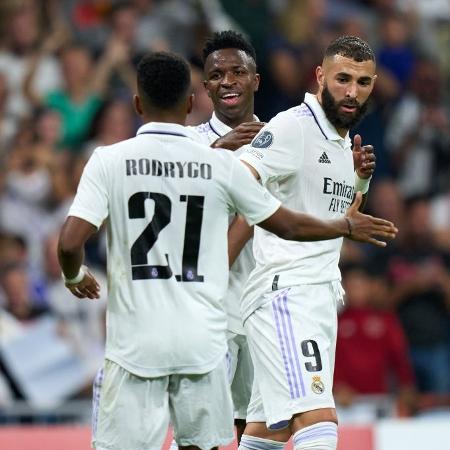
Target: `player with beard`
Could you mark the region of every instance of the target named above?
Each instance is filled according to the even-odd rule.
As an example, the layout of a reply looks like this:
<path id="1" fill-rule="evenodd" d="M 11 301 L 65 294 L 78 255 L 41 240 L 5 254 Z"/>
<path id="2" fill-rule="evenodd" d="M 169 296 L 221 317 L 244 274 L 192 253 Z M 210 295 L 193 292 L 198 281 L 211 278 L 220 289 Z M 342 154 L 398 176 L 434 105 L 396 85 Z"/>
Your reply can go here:
<path id="1" fill-rule="evenodd" d="M 280 450 L 293 434 L 294 450 L 335 450 L 337 446 L 337 420 L 332 390 L 337 321 L 336 306 L 343 296 L 338 265 L 342 239 L 298 243 L 283 241 L 273 234 L 256 227 L 254 239 L 254 255 L 257 263 L 244 289 L 241 310 L 254 367 L 255 380 L 247 416 L 247 424 L 239 449 Z M 319 88 L 316 95 L 307 93 L 302 104 L 277 115 L 261 130 L 240 158 L 267 189 L 287 207 L 325 219 L 343 217 L 358 191 L 366 195 L 373 166 L 358 166 L 355 176 L 349 131 L 363 116 L 376 79 L 374 53 L 366 42 L 356 37 L 344 36 L 335 40 L 326 49 L 322 65 L 316 68 L 316 77 Z M 357 159 L 364 156 L 360 137 L 355 135 L 354 150 Z"/>

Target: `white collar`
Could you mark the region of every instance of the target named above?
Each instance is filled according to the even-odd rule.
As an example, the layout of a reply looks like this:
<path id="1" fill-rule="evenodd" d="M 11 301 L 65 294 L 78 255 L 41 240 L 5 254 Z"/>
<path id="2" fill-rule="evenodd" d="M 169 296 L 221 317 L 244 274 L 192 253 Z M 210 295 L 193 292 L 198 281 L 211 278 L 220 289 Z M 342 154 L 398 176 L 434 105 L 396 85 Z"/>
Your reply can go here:
<path id="1" fill-rule="evenodd" d="M 310 93 L 305 94 L 304 102 L 310 109 L 316 122 L 324 136 L 329 140 L 345 141 L 345 145 L 351 145 L 351 140 L 349 136 L 349 131 L 343 139 L 338 133 L 336 129 L 327 118 L 323 109 L 316 96 Z"/>
<path id="2" fill-rule="evenodd" d="M 149 122 L 142 125 L 138 130 L 136 134 L 138 135 L 145 134 L 157 134 L 178 136 L 183 137 L 187 137 L 198 141 L 198 137 L 195 131 L 189 128 L 179 124 L 162 122 Z"/>
<path id="3" fill-rule="evenodd" d="M 232 130 L 233 129 L 218 119 L 218 118 L 214 111 L 211 118 L 208 122 L 213 132 L 219 136 L 217 137 L 221 137 L 223 136 Z M 255 115 L 253 115 L 253 120 L 259 122 L 259 118 Z"/>

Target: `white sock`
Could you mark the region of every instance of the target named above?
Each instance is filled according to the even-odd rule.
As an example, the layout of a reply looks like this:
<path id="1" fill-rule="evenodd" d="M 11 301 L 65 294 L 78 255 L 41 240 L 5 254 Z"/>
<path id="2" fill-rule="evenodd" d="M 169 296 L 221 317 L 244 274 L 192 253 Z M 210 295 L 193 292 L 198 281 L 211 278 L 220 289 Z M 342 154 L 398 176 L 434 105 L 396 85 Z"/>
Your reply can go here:
<path id="1" fill-rule="evenodd" d="M 283 450 L 285 443 L 283 442 L 270 440 L 253 436 L 243 434 L 241 438 L 240 444 L 237 450 Z"/>
<path id="2" fill-rule="evenodd" d="M 293 437 L 294 450 L 336 450 L 337 446 L 337 425 L 333 422 L 321 422 L 302 429 L 296 432 Z"/>

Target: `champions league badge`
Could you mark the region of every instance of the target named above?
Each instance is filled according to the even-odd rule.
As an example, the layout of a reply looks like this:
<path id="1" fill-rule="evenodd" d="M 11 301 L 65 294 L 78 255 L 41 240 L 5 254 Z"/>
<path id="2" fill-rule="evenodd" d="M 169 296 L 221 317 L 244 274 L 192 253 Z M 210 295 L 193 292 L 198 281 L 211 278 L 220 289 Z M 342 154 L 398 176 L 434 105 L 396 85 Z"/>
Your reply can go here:
<path id="1" fill-rule="evenodd" d="M 321 394 L 325 391 L 325 387 L 322 381 L 321 380 L 320 376 L 314 376 L 312 377 L 313 381 L 311 387 L 312 391 L 316 394 Z"/>
<path id="2" fill-rule="evenodd" d="M 273 142 L 273 134 L 269 131 L 264 131 L 256 137 L 251 144 L 252 147 L 261 148 L 267 148 L 271 146 Z"/>

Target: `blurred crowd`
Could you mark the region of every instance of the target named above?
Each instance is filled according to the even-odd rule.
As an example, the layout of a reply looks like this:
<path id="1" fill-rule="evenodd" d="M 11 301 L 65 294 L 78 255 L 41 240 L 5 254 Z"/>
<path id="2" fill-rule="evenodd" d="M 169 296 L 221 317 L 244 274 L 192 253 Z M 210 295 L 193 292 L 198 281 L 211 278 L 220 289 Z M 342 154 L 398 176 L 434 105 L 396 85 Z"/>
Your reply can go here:
<path id="1" fill-rule="evenodd" d="M 364 144 L 374 144 L 378 166 L 371 184 L 368 207 L 372 213 L 394 221 L 400 230 L 398 238 L 383 251 L 346 241 L 341 261 L 346 299 L 340 313 L 334 390 L 344 418 L 379 417 L 387 399 L 394 415 L 411 415 L 450 406 L 450 0 L 127 0 L 2 0 L 0 4 L 0 412 L 19 399 L 43 403 L 35 390 L 46 388 L 46 397 L 57 402 L 88 395 L 96 369 L 101 365 L 104 336 L 105 282 L 105 238 L 102 232 L 87 246 L 86 259 L 102 282 L 103 296 L 99 302 L 75 300 L 63 286 L 56 256 L 58 233 L 76 189 L 82 169 L 94 148 L 132 137 L 140 124 L 132 109 L 136 62 L 148 50 L 174 50 L 190 60 L 196 104 L 187 122 L 194 125 L 209 119 L 213 107 L 203 88 L 201 51 L 206 37 L 216 30 L 235 29 L 247 35 L 256 49 L 262 82 L 255 100 L 256 115 L 266 121 L 280 111 L 300 103 L 305 91 L 315 92 L 314 69 L 320 63 L 324 48 L 336 35 L 351 34 L 365 38 L 376 51 L 378 79 L 367 117 L 353 132 L 362 134 Z M 28 334 L 37 343 L 30 355 L 24 343 Z M 68 368 L 73 375 L 70 382 L 62 379 Z M 53 320 L 53 327 L 42 326 L 43 318 Z"/>

